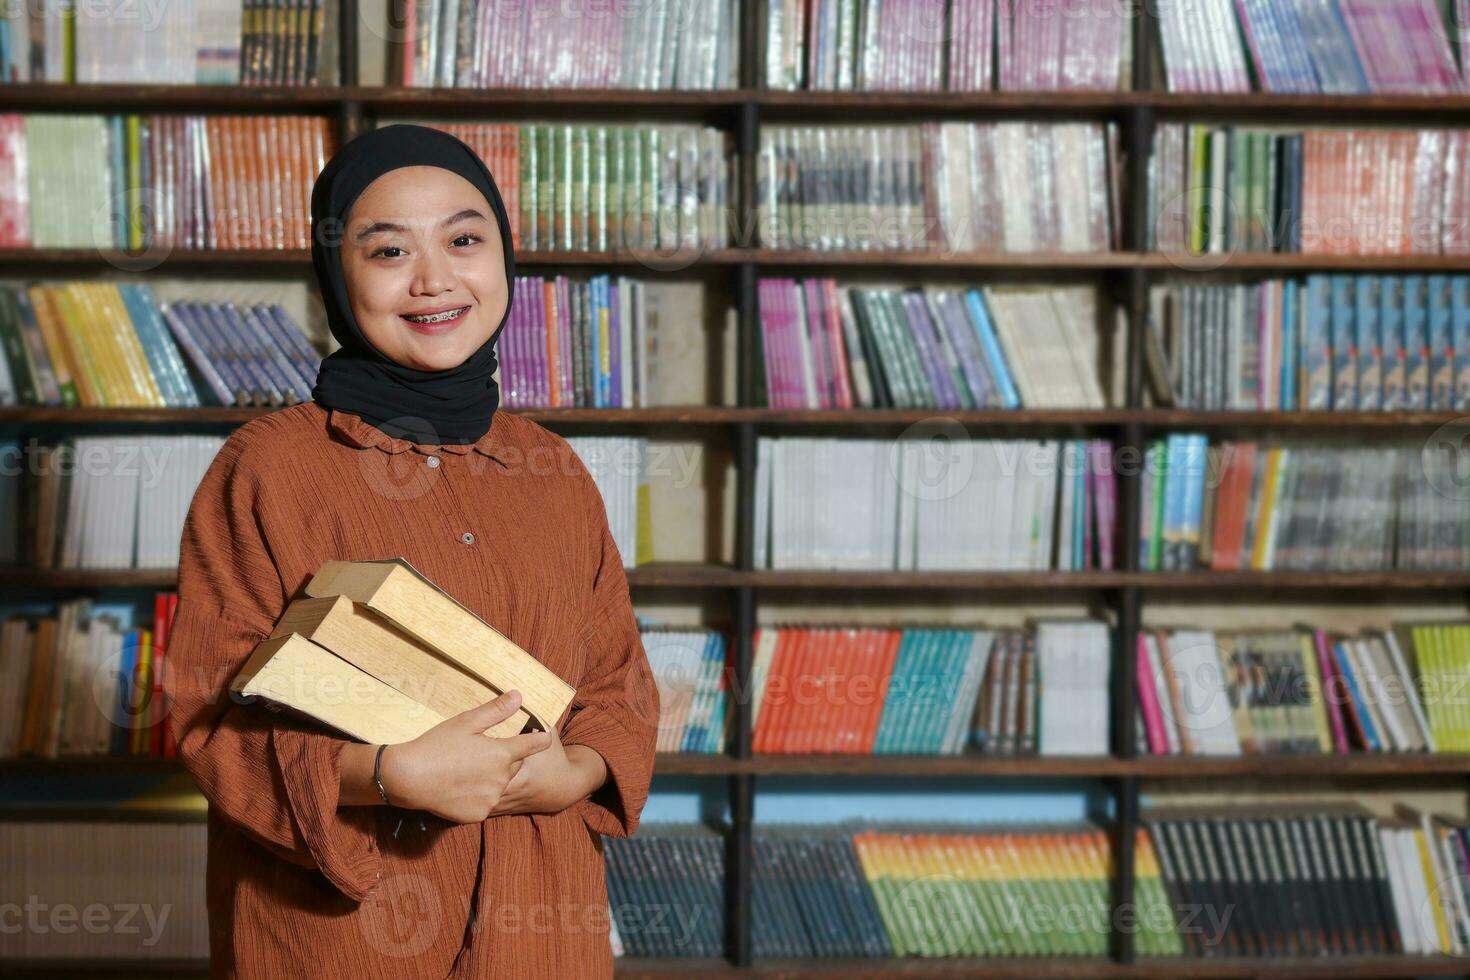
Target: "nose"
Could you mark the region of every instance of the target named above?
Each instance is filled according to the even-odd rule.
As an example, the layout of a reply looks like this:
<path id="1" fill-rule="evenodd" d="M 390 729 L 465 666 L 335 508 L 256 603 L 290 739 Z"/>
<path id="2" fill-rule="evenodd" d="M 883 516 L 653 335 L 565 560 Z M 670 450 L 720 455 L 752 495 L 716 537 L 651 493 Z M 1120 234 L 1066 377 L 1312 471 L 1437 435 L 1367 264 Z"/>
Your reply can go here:
<path id="1" fill-rule="evenodd" d="M 416 265 L 412 291 L 414 295 L 436 295 L 453 287 L 454 281 L 452 266 L 448 258 L 439 249 L 430 248 L 420 250 Z"/>

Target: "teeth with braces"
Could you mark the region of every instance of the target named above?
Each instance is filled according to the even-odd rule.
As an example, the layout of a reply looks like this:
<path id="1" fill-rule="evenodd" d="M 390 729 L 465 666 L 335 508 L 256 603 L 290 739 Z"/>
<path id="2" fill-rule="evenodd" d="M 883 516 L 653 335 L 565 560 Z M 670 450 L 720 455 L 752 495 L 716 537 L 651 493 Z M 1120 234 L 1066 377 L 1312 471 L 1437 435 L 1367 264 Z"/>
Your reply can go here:
<path id="1" fill-rule="evenodd" d="M 429 324 L 446 321 L 455 318 L 469 308 L 467 307 L 463 307 L 426 316 L 404 315 L 405 318 L 413 322 Z"/>

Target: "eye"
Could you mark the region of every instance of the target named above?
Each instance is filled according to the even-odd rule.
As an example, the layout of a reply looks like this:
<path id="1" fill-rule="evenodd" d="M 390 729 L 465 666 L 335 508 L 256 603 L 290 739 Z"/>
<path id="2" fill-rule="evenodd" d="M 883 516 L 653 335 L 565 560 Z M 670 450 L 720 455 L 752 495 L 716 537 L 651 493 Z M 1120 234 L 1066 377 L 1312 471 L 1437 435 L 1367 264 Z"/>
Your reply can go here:
<path id="1" fill-rule="evenodd" d="M 471 233 L 462 233 L 452 240 L 456 244 L 463 242 L 467 243 L 465 247 L 469 244 L 478 243 L 484 240 L 481 236 Z"/>
<path id="2" fill-rule="evenodd" d="M 384 253 L 393 252 L 402 252 L 401 248 L 397 246 L 385 246 L 372 253 L 371 257 L 378 257 L 393 258 L 398 257 L 395 255 L 388 255 Z"/>

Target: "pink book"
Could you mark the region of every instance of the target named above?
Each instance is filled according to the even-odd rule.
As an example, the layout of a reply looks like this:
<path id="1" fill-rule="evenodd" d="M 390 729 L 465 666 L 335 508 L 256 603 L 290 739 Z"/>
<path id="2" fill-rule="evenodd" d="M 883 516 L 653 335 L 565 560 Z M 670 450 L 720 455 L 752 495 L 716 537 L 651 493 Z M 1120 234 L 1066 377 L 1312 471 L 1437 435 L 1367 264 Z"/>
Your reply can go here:
<path id="1" fill-rule="evenodd" d="M 763 365 L 767 394 L 768 407 L 781 407 L 777 345 L 777 322 L 778 316 L 775 279 L 763 278 L 758 282 L 758 290 L 763 357 Z"/>
<path id="2" fill-rule="evenodd" d="M 792 331 L 791 321 L 793 316 L 790 300 L 790 294 L 795 285 L 793 280 L 781 278 L 768 279 L 771 298 L 771 309 L 766 337 L 768 341 L 766 353 L 769 364 L 768 403 L 773 408 L 794 408 L 788 344 Z"/>
<path id="3" fill-rule="evenodd" d="M 1092 441 L 1093 460 L 1089 466 L 1095 499 L 1099 567 L 1106 572 L 1115 568 L 1115 546 L 1114 537 L 1116 525 L 1116 478 L 1111 459 L 1111 443 L 1107 440 L 1100 439 Z"/>
<path id="4" fill-rule="evenodd" d="M 1342 714 L 1342 701 L 1347 695 L 1345 687 L 1336 669 L 1335 660 L 1328 649 L 1325 632 L 1319 629 L 1311 631 L 1322 679 L 1324 709 L 1329 720 L 1335 751 L 1343 755 L 1350 751 L 1345 724 Z"/>
<path id="5" fill-rule="evenodd" d="M 1148 655 L 1145 635 L 1141 632 L 1136 638 L 1136 677 L 1138 704 L 1143 716 L 1150 755 L 1168 755 L 1169 751 L 1164 717 L 1158 700 L 1156 684 Z"/>
<path id="6" fill-rule="evenodd" d="M 1446 177 L 1443 198 L 1442 248 L 1445 254 L 1459 255 L 1470 254 L 1470 194 L 1466 193 L 1470 185 L 1470 132 L 1462 130 L 1446 132 Z"/>
<path id="7" fill-rule="evenodd" d="M 1094 523 L 1098 512 L 1096 487 L 1092 478 L 1094 458 L 1093 442 L 1085 442 L 1082 456 L 1077 463 L 1083 467 L 1082 498 L 1078 503 L 1082 509 L 1083 521 L 1083 545 L 1080 568 L 1088 571 L 1094 567 Z M 1074 568 L 1078 566 L 1074 558 Z"/>
<path id="8" fill-rule="evenodd" d="M 529 325 L 528 338 L 532 351 L 533 376 L 535 380 L 533 391 L 536 407 L 551 407 L 551 388 L 549 380 L 549 372 L 551 368 L 549 361 L 548 326 L 545 316 L 544 302 L 530 303 L 525 314 Z"/>
<path id="9" fill-rule="evenodd" d="M 835 279 L 828 278 L 821 280 L 825 307 L 827 314 L 827 331 L 831 346 L 831 356 L 837 372 L 836 397 L 837 407 L 847 409 L 854 407 L 854 398 L 842 323 L 839 298 Z"/>
<path id="10" fill-rule="evenodd" d="M 1013 36 L 1012 0 L 996 0 L 996 21 L 998 64 L 998 82 L 1000 90 L 1010 90 L 1016 87 L 1014 73 Z"/>
<path id="11" fill-rule="evenodd" d="M 528 310 L 517 305 L 513 307 L 506 326 L 506 332 L 509 345 L 507 353 L 510 372 L 511 389 L 514 397 L 514 406 L 523 408 L 531 406 L 532 402 L 529 383 L 530 373 L 530 356 L 527 334 L 530 328 L 528 322 Z"/>
<path id="12" fill-rule="evenodd" d="M 766 354 L 768 377 L 768 403 L 771 408 L 788 408 L 784 349 L 786 309 L 784 299 L 785 288 L 784 280 L 769 278 L 766 282 L 769 296 L 769 310 L 765 317 Z"/>

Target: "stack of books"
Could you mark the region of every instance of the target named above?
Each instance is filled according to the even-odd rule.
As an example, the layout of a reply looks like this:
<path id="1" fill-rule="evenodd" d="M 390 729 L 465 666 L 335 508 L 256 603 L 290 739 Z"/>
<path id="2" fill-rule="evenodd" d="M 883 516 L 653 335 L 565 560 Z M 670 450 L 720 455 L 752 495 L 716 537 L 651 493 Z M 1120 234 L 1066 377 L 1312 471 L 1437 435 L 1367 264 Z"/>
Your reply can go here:
<path id="1" fill-rule="evenodd" d="M 306 597 L 295 599 L 231 681 L 230 693 L 292 710 L 355 739 L 372 743 L 397 743 L 412 740 L 450 717 L 484 704 L 513 688 L 521 693 L 521 709 L 485 733 L 493 737 L 511 737 L 527 727 L 553 731 L 571 701 L 575 691 L 543 664 L 438 588 L 402 558 L 371 561 L 326 561 L 305 587 Z M 341 698 L 343 690 L 355 692 L 352 698 Z"/>

